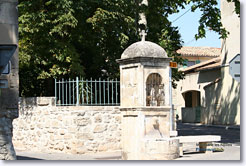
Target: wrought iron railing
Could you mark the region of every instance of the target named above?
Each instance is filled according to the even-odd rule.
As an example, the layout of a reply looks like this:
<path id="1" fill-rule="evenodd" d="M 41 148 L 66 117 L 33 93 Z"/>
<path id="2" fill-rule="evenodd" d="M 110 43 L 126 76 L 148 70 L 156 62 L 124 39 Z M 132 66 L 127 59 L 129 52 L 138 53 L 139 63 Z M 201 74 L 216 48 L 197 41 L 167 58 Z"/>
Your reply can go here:
<path id="1" fill-rule="evenodd" d="M 88 106 L 104 106 L 102 105 L 115 106 L 120 105 L 120 81 L 116 80 L 101 80 L 101 77 L 97 80 L 91 80 L 93 79 L 87 80 L 81 79 L 80 81 L 78 77 L 75 78 L 77 79 L 70 80 L 72 79 L 66 80 L 62 79 L 60 80 L 56 80 L 55 78 L 55 93 L 56 105 L 59 106 L 73 106 L 77 105 L 77 106 L 81 105 Z"/>

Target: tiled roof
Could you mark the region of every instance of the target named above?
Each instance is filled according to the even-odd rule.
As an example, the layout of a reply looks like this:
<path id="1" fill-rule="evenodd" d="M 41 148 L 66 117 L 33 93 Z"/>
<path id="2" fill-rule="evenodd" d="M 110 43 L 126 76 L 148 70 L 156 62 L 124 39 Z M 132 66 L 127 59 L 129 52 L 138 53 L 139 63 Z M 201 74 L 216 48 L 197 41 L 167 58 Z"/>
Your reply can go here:
<path id="1" fill-rule="evenodd" d="M 219 62 L 212 64 L 198 68 L 197 67 L 196 71 L 207 70 L 216 68 L 221 66 L 221 63 Z"/>
<path id="2" fill-rule="evenodd" d="M 180 69 L 180 71 L 185 72 L 183 73 L 195 72 L 203 70 L 206 70 L 216 68 L 221 66 L 221 59 L 222 58 L 219 57 L 215 58 L 208 60 L 204 62 L 198 63 L 200 64 L 193 65 L 189 67 L 184 69 Z"/>
<path id="3" fill-rule="evenodd" d="M 209 47 L 191 47 L 185 46 L 181 48 L 182 49 L 177 50 L 177 53 L 182 55 L 183 56 L 194 56 L 211 57 L 216 57 L 220 56 L 221 52 L 221 48 Z"/>

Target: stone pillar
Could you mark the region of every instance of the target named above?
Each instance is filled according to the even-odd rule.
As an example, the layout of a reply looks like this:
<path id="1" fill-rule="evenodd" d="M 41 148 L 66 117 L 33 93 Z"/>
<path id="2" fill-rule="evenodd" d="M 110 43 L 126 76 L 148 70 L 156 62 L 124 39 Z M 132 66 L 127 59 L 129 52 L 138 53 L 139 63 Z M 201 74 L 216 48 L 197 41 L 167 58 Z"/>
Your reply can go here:
<path id="1" fill-rule="evenodd" d="M 134 107 L 130 108 L 121 108 L 121 112 L 123 117 L 122 120 L 122 159 L 127 160 L 170 160 L 179 157 L 179 140 L 175 138 L 170 137 L 169 117 L 170 107 Z"/>
<path id="2" fill-rule="evenodd" d="M 10 74 L 5 74 L 0 75 L 0 80 L 7 80 L 8 82 L 7 88 L 0 89 L 0 160 L 12 160 L 16 159 L 16 156 L 12 142 L 12 129 L 13 131 L 12 123 L 13 119 L 18 118 L 18 109 L 19 87 L 18 64 L 18 50 L 16 50 L 10 61 Z M 17 8 L 18 0 L 1 0 L 0 3 L 0 45 L 13 44 L 18 45 L 18 15 Z"/>
<path id="3" fill-rule="evenodd" d="M 172 137 L 172 131 L 170 131 L 170 108 L 169 98 L 170 94 L 169 87 L 169 71 L 170 69 L 169 64 L 170 58 L 167 57 L 165 50 L 156 44 L 151 42 L 142 40 L 141 42 L 134 43 L 123 52 L 121 59 L 116 61 L 120 64 L 121 104 L 120 109 L 122 116 L 122 159 L 127 160 L 169 160 L 179 157 L 179 141 L 176 137 Z"/>

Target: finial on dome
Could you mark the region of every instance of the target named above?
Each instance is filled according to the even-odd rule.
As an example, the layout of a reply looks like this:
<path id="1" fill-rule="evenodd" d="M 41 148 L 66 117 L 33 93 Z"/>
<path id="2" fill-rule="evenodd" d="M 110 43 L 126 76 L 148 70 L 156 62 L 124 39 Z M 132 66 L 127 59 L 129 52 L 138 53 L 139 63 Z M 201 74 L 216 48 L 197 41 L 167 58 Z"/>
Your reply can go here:
<path id="1" fill-rule="evenodd" d="M 144 32 L 146 31 L 144 30 L 142 30 L 140 34 L 141 38 L 141 41 L 145 41 L 145 36 L 148 34 Z"/>

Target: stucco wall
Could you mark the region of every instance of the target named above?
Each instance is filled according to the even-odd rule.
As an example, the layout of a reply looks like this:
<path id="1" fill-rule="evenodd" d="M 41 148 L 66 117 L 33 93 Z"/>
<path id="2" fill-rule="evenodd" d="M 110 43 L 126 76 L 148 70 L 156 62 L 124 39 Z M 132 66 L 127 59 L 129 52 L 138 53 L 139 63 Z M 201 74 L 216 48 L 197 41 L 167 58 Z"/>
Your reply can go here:
<path id="1" fill-rule="evenodd" d="M 94 152 L 121 150 L 121 115 L 118 107 L 110 106 L 82 106 L 56 107 L 54 104 L 54 98 L 48 97 L 40 97 L 38 98 L 21 98 L 20 103 L 20 113 L 19 117 L 13 121 L 13 143 L 16 149 L 47 152 L 60 152 L 65 153 L 80 154 Z"/>
<path id="2" fill-rule="evenodd" d="M 215 80 L 221 76 L 220 71 L 219 69 L 213 69 L 215 70 L 211 70 L 198 72 L 187 74 L 186 73 L 185 79 L 181 80 L 178 82 L 177 83 L 177 88 L 175 89 L 173 89 L 173 103 L 175 106 L 176 110 L 176 114 L 178 114 L 180 121 L 182 118 L 182 108 L 186 107 L 185 106 L 185 102 L 183 94 L 189 91 L 195 91 L 200 92 L 200 102 L 202 107 L 205 107 L 205 95 L 204 86 L 208 85 L 210 82 Z M 193 96 L 193 100 L 196 100 L 192 103 L 197 103 L 198 102 L 196 98 L 194 97 Z M 195 105 L 196 106 L 198 104 L 195 104 Z M 195 93 L 192 94 L 195 95 Z"/>
<path id="3" fill-rule="evenodd" d="M 173 102 L 174 106 L 176 109 L 176 114 L 178 114 L 180 121 L 182 118 L 182 107 L 185 107 L 185 102 L 184 97 L 182 94 L 189 91 L 199 91 L 201 96 L 201 100 L 204 100 L 204 95 L 205 93 L 203 89 L 204 86 L 207 85 L 207 82 L 205 83 L 198 84 L 199 80 L 199 73 L 198 72 L 194 73 L 188 74 L 185 76 L 185 79 L 181 80 L 178 82 L 177 83 L 177 88 L 172 90 L 174 91 L 173 95 Z M 202 101 L 201 102 L 202 104 Z"/>
<path id="4" fill-rule="evenodd" d="M 235 80 L 230 76 L 229 71 L 229 61 L 235 56 L 240 53 L 240 19 L 235 12 L 234 3 L 229 3 L 225 0 L 221 0 L 221 16 L 223 25 L 230 34 L 229 34 L 227 39 L 222 40 L 222 52 L 221 56 L 222 62 L 221 74 L 221 78 L 220 82 L 214 84 L 206 88 L 205 87 L 206 95 L 206 106 L 203 111 L 203 115 L 202 119 L 204 123 L 215 124 L 223 124 L 240 125 L 240 83 Z"/>
<path id="5" fill-rule="evenodd" d="M 221 106 L 221 110 L 220 110 L 222 114 L 226 114 L 230 117 L 229 120 L 226 117 L 222 123 L 236 124 L 240 124 L 240 83 L 234 80 L 229 74 L 229 69 L 228 62 L 238 54 L 240 54 L 240 19 L 236 13 L 235 12 L 234 3 L 229 3 L 225 0 L 221 0 L 221 16 L 223 25 L 226 29 L 226 30 L 230 32 L 228 38 L 222 41 L 222 55 L 221 53 L 223 63 L 227 67 L 222 68 L 221 75 L 222 75 L 221 96 L 220 100 Z"/>
<path id="6" fill-rule="evenodd" d="M 202 115 L 201 119 L 202 123 L 207 124 L 212 124 L 233 125 L 239 125 L 240 123 L 240 95 L 234 95 L 236 94 L 240 94 L 240 90 L 239 87 L 232 86 L 230 90 L 231 91 L 227 93 L 227 96 L 224 96 L 222 89 L 224 83 L 220 80 L 219 82 L 205 88 L 205 95 L 206 99 L 205 103 L 206 107 L 203 107 L 201 114 Z"/>
<path id="7" fill-rule="evenodd" d="M 18 64 L 18 51 L 17 49 L 11 59 L 11 70 L 9 74 L 5 75 L 0 75 L 0 79 L 7 80 L 8 82 L 8 87 L 0 90 L 0 147 L 0 159 L 7 160 L 11 160 L 16 159 L 15 151 L 12 145 L 12 120 L 18 116 L 18 107 L 19 87 Z M 0 45 L 11 44 L 18 44 L 18 15 L 17 8 L 18 0 L 1 0 L 0 3 Z"/>

